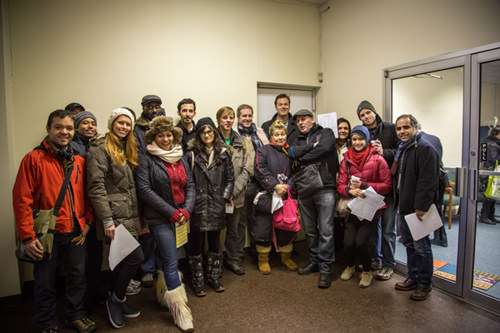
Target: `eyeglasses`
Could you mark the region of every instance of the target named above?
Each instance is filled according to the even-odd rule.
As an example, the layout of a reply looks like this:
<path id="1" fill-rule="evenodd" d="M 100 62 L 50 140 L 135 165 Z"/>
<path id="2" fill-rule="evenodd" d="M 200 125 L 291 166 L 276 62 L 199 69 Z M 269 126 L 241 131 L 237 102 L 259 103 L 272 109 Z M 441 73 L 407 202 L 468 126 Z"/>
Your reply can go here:
<path id="1" fill-rule="evenodd" d="M 160 110 L 161 108 L 161 106 L 159 105 L 147 105 L 144 107 L 148 110 Z"/>
<path id="2" fill-rule="evenodd" d="M 210 136 L 214 134 L 214 131 L 212 130 L 206 130 L 201 133 L 206 136 Z"/>

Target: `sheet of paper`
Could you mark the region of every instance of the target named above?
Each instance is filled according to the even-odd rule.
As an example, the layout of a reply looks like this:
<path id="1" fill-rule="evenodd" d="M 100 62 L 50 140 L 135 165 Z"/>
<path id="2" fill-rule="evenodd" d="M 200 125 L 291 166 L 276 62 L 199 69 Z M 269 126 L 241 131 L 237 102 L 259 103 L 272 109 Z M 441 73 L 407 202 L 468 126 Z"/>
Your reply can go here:
<path id="1" fill-rule="evenodd" d="M 429 235 L 442 226 L 443 224 L 442 220 L 438 212 L 437 208 L 434 203 L 428 211 L 424 216 L 422 222 L 417 218 L 415 213 L 404 216 L 411 233 L 412 237 L 416 242 L 424 237 Z"/>
<path id="2" fill-rule="evenodd" d="M 283 202 L 282 198 L 278 195 L 277 194 L 275 190 L 273 193 L 272 200 L 271 214 L 272 213 L 273 213 L 277 210 L 283 206 Z"/>
<path id="3" fill-rule="evenodd" d="M 188 242 L 189 225 L 189 221 L 181 225 L 177 223 L 175 224 L 176 244 L 176 248 L 179 248 L 184 245 Z"/>
<path id="4" fill-rule="evenodd" d="M 361 220 L 365 220 L 372 221 L 377 210 L 381 208 L 385 205 L 383 196 L 375 192 L 373 188 L 370 187 L 364 191 L 365 198 L 356 198 L 352 200 L 347 204 L 352 214 L 356 216 Z"/>
<path id="5" fill-rule="evenodd" d="M 114 238 L 111 242 L 109 254 L 109 264 L 111 271 L 126 257 L 138 247 L 141 245 L 138 242 L 121 223 L 115 230 L 115 234 Z"/>
<path id="6" fill-rule="evenodd" d="M 333 130 L 335 134 L 335 137 L 338 138 L 337 123 L 337 113 L 335 112 L 331 112 L 333 113 L 320 114 L 317 116 L 318 124 L 322 126 L 323 127 L 329 128 Z"/>

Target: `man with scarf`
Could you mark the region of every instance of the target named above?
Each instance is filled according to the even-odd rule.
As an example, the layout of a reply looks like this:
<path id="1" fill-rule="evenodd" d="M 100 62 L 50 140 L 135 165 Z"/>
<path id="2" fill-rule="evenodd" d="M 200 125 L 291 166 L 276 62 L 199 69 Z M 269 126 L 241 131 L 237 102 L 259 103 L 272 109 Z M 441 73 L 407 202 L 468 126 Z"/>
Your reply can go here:
<path id="1" fill-rule="evenodd" d="M 139 152 L 144 154 L 146 151 L 146 146 L 144 137 L 146 132 L 149 130 L 149 124 L 151 120 L 157 116 L 165 116 L 165 110 L 161 107 L 162 101 L 160 97 L 156 95 L 147 95 L 142 98 L 141 103 L 143 110 L 139 119 L 137 119 L 134 131 L 138 142 Z"/>
<path id="2" fill-rule="evenodd" d="M 431 244 L 429 235 L 415 242 L 403 216 L 415 213 L 418 219 L 422 220 L 432 204 L 438 204 L 439 198 L 439 157 L 435 149 L 418 131 L 418 123 L 414 116 L 405 114 L 398 117 L 396 121 L 396 132 L 401 142 L 396 152 L 394 162 L 391 168 L 396 186 L 396 201 L 399 212 L 400 222 L 401 239 L 407 250 L 408 277 L 405 281 L 396 283 L 395 289 L 402 291 L 413 291 L 410 296 L 411 300 L 421 301 L 427 299 L 432 289 L 433 259 Z"/>
<path id="3" fill-rule="evenodd" d="M 13 190 L 13 205 L 19 239 L 24 245 L 26 254 L 34 260 L 34 305 L 33 318 L 35 327 L 43 332 L 58 332 L 56 304 L 56 275 L 58 266 L 62 265 L 66 274 L 65 303 L 64 310 L 67 324 L 79 332 L 93 332 L 96 328 L 95 323 L 87 317 L 84 305 L 84 298 L 86 289 L 85 270 L 85 241 L 91 220 L 91 214 L 85 199 L 85 161 L 80 155 L 74 155 L 70 143 L 74 135 L 74 122 L 67 110 L 56 110 L 50 114 L 46 125 L 47 135 L 41 144 L 25 156 L 21 163 Z M 57 215 L 51 252 L 43 246 L 34 229 L 34 216 L 54 209 L 61 190 L 65 195 Z M 69 175 L 68 182 L 64 180 Z"/>
<path id="4" fill-rule="evenodd" d="M 145 139 L 145 134 L 150 128 L 150 123 L 156 116 L 165 116 L 165 110 L 161 107 L 162 101 L 160 97 L 156 95 L 147 95 L 142 98 L 141 103 L 143 110 L 139 119 L 137 119 L 134 130 L 138 142 L 139 158 L 141 159 L 147 151 Z M 156 262 L 155 258 L 156 246 L 152 235 L 145 229 L 143 233 L 139 236 L 139 240 L 143 249 L 145 258 L 141 268 L 143 273 L 142 282 L 142 286 L 147 287 L 151 287 L 153 284 L 153 275 L 156 270 Z M 132 285 L 129 285 L 131 290 L 135 289 L 140 290 L 137 288 L 132 288 Z M 140 216 L 142 216 L 142 211 L 140 211 Z"/>
<path id="5" fill-rule="evenodd" d="M 376 239 L 372 240 L 376 251 L 373 263 L 374 268 L 378 270 L 376 274 L 376 278 L 382 280 L 387 280 L 392 277 L 395 261 L 394 257 L 396 237 L 394 202 L 393 195 L 389 194 L 386 198 L 387 207 L 379 223 L 376 235 Z M 378 153 L 383 156 L 389 166 L 391 166 L 398 143 L 398 140 L 393 123 L 383 122 L 381 118 L 377 113 L 374 107 L 369 101 L 363 100 L 359 105 L 357 109 L 357 114 L 363 125 L 369 129 L 371 138 L 371 144 Z M 382 256 L 382 263 L 379 261 Z"/>

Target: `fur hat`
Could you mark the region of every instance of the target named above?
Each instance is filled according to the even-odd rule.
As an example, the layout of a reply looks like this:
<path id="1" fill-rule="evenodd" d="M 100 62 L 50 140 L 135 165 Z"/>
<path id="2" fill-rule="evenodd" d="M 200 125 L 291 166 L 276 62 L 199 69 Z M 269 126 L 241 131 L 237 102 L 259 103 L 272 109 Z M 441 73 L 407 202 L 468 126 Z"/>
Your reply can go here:
<path id="1" fill-rule="evenodd" d="M 160 133 L 168 131 L 171 132 L 174 137 L 174 144 L 178 144 L 181 142 L 183 133 L 181 129 L 177 127 L 174 127 L 174 125 L 172 117 L 162 116 L 157 116 L 151 121 L 149 125 L 149 129 L 145 135 L 145 140 L 147 144 L 151 144 L 154 140 L 156 136 Z"/>
<path id="2" fill-rule="evenodd" d="M 131 124 L 132 128 L 134 128 L 135 118 L 133 114 L 128 109 L 124 108 L 117 108 L 113 110 L 112 110 L 111 114 L 108 120 L 108 129 L 111 130 L 114 122 L 118 117 L 122 115 L 126 116 L 131 119 Z"/>

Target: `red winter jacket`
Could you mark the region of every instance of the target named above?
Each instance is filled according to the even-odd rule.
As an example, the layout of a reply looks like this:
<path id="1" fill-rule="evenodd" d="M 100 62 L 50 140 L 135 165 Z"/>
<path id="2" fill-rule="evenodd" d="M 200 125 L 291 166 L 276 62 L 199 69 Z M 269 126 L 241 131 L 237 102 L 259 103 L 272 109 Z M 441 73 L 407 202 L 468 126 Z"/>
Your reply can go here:
<path id="1" fill-rule="evenodd" d="M 37 148 L 28 153 L 21 162 L 13 190 L 13 205 L 19 240 L 26 241 L 36 238 L 33 228 L 34 223 L 32 213 L 34 208 L 45 210 L 54 208 L 60 190 L 64 179 L 63 165 L 53 152 L 48 143 L 44 141 L 41 148 Z M 74 165 L 71 180 L 74 196 L 75 213 L 81 228 L 90 223 L 92 219 L 91 211 L 86 204 L 85 193 L 85 160 L 80 156 L 74 155 Z M 73 231 L 73 223 L 70 205 L 69 190 L 66 194 L 56 221 L 56 232 L 63 233 L 69 233 Z"/>
<path id="2" fill-rule="evenodd" d="M 345 154 L 341 164 L 339 176 L 337 180 L 337 189 L 340 195 L 344 197 L 350 197 L 349 191 L 349 178 L 347 172 L 347 164 L 349 164 L 349 175 L 359 177 L 362 183 L 361 188 L 365 189 L 371 186 L 378 194 L 385 195 L 389 193 L 392 189 L 392 176 L 384 157 L 376 153 L 373 149 L 360 171 L 348 158 L 348 153 Z M 351 146 L 349 150 L 353 149 Z"/>

